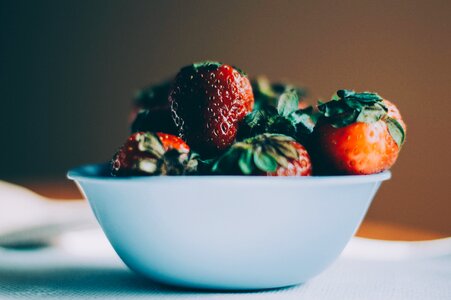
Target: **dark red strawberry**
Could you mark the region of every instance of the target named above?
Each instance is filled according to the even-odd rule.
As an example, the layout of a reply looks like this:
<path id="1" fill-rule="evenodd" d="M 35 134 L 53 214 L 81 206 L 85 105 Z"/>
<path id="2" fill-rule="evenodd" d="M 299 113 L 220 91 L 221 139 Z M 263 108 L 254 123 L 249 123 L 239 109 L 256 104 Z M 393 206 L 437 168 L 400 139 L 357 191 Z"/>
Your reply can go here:
<path id="1" fill-rule="evenodd" d="M 245 74 L 239 70 L 228 65 L 215 62 L 201 62 L 182 68 L 178 74 L 169 95 L 172 111 L 172 116 L 179 131 L 179 135 L 187 141 L 193 149 L 204 155 L 213 155 L 230 147 L 236 138 L 238 123 L 253 109 L 254 99 L 251 85 Z"/>
<path id="2" fill-rule="evenodd" d="M 338 98 L 318 106 L 322 115 L 315 130 L 316 149 L 320 151 L 314 155 L 315 165 L 325 173 L 334 174 L 349 174 L 353 175 L 378 173 L 390 168 L 395 162 L 405 138 L 406 127 L 397 108 L 390 102 L 373 93 L 357 93 L 347 90 L 341 90 L 337 92 Z"/>
<path id="3" fill-rule="evenodd" d="M 304 147 L 292 138 L 281 134 L 271 134 L 265 133 L 236 143 L 216 161 L 212 169 L 213 173 L 229 175 L 255 175 L 278 176 L 308 176 L 312 174 L 312 165 L 309 155 Z"/>
<path id="4" fill-rule="evenodd" d="M 111 165 L 111 169 L 112 175 L 117 176 L 142 175 L 181 175 L 192 171 L 196 167 L 197 163 L 190 155 L 190 149 L 186 143 L 178 137 L 164 133 L 137 132 L 131 135 L 124 144 L 117 152 L 113 158 Z"/>

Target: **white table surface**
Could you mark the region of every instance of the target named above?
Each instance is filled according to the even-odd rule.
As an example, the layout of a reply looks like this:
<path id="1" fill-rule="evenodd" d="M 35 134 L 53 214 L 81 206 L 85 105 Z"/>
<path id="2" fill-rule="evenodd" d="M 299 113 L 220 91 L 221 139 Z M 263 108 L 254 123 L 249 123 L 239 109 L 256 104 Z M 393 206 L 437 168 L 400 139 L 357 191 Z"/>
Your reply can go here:
<path id="1" fill-rule="evenodd" d="M 331 299 L 382 299 L 387 300 L 394 299 L 451 300 L 451 254 L 449 250 L 450 240 L 443 240 L 437 243 L 393 243 L 353 239 L 341 257 L 326 271 L 305 284 L 282 289 L 252 292 L 222 292 L 187 290 L 163 286 L 140 277 L 128 270 L 117 257 L 103 236 L 99 231 L 86 231 L 64 235 L 55 246 L 37 250 L 12 250 L 0 249 L 0 299 L 151 299 L 310 299 L 314 300 Z"/>

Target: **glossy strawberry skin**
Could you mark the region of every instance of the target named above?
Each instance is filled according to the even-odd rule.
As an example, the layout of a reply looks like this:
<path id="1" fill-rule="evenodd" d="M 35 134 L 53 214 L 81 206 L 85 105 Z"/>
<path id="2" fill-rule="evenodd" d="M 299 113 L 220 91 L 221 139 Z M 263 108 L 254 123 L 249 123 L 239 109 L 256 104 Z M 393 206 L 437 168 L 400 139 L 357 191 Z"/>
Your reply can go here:
<path id="1" fill-rule="evenodd" d="M 180 138 L 171 134 L 163 133 L 158 131 L 157 135 L 159 138 L 166 152 L 167 151 L 173 149 L 177 150 L 182 153 L 189 153 L 190 149 L 188 145 Z"/>
<path id="2" fill-rule="evenodd" d="M 169 100 L 171 104 L 172 116 L 179 131 L 179 135 L 186 140 L 191 147 L 200 153 L 208 155 L 214 155 L 229 147 L 236 138 L 238 123 L 253 109 L 254 99 L 250 82 L 246 76 L 231 66 L 217 63 L 201 63 L 183 68 L 176 77 L 173 87 L 169 95 Z"/>
<path id="3" fill-rule="evenodd" d="M 299 159 L 295 160 L 289 160 L 287 167 L 279 166 L 275 172 L 265 174 L 268 176 L 312 176 L 312 166 L 311 159 L 306 149 L 300 144 L 296 142 L 291 143 L 296 149 L 299 155 Z"/>
<path id="4" fill-rule="evenodd" d="M 329 165 L 327 166 L 328 172 L 335 172 L 343 174 L 356 175 L 363 175 L 377 173 L 381 172 L 391 167 L 397 159 L 399 151 L 398 146 L 389 133 L 386 123 L 381 121 L 369 124 L 361 122 L 351 124 L 347 126 L 339 128 L 335 128 L 328 124 L 320 125 L 316 133 L 322 154 L 322 159 L 326 159 Z M 320 162 L 325 164 L 325 161 Z"/>

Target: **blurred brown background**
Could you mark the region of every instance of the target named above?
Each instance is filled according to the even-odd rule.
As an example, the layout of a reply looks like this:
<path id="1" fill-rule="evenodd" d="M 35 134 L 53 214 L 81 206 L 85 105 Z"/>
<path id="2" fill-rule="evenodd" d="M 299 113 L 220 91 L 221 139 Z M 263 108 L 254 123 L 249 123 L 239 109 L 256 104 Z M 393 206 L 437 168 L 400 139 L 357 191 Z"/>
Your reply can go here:
<path id="1" fill-rule="evenodd" d="M 67 169 L 78 164 L 108 160 L 128 135 L 127 118 L 132 96 L 137 89 L 173 75 L 181 66 L 194 61 L 211 59 L 237 65 L 251 75 L 266 74 L 272 79 L 286 79 L 309 87 L 311 103 L 319 98 L 327 99 L 339 88 L 375 91 L 398 104 L 408 127 L 407 142 L 393 171 L 393 179 L 383 184 L 368 214 L 369 218 L 451 233 L 451 204 L 450 185 L 451 155 L 450 122 L 447 114 L 451 109 L 450 93 L 451 71 L 451 1 L 228 1 L 212 3 L 208 1 L 2 1 L 0 5 L 0 129 L 1 135 L 0 178 L 15 181 L 40 178 L 64 178 Z"/>

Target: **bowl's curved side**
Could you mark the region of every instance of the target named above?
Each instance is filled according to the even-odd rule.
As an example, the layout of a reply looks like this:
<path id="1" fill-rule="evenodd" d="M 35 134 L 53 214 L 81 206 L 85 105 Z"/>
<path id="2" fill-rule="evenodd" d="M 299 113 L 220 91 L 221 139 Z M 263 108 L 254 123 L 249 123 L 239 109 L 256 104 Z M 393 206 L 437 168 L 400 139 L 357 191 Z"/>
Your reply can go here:
<path id="1" fill-rule="evenodd" d="M 277 185 L 256 181 L 237 181 L 230 185 L 228 181 L 212 180 L 206 184 L 201 180 L 180 182 L 176 186 L 172 180 L 141 181 L 85 180 L 77 178 L 105 233 L 122 260 L 133 269 L 155 280 L 182 286 L 227 289 L 256 289 L 280 287 L 304 282 L 322 271 L 337 258 L 360 224 L 380 183 L 376 181 L 333 185 L 327 187 L 306 181 L 279 181 Z"/>

